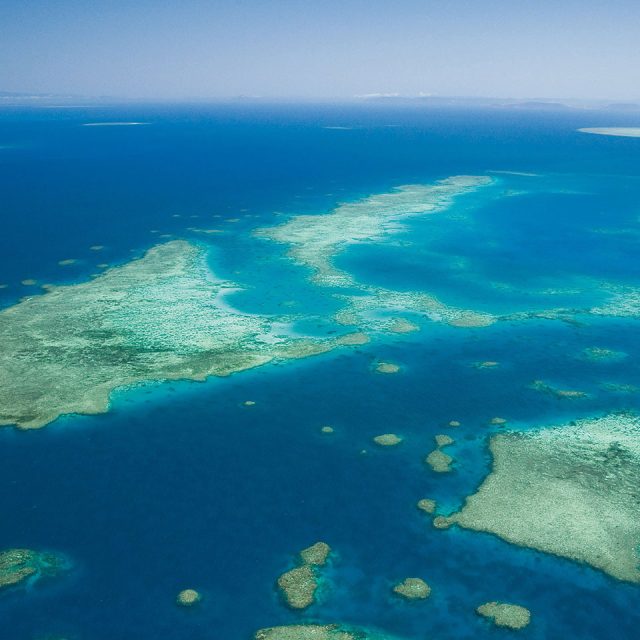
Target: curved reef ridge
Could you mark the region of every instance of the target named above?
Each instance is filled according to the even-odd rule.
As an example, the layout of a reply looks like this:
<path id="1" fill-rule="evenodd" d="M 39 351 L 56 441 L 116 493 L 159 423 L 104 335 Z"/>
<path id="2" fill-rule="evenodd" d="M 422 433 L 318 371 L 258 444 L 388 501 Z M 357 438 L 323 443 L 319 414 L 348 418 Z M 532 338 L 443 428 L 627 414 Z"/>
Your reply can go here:
<path id="1" fill-rule="evenodd" d="M 116 388 L 152 380 L 183 379 L 202 380 L 211 375 L 224 376 L 274 360 L 307 357 L 349 342 L 348 337 L 325 339 L 296 338 L 286 334 L 288 318 L 243 314 L 224 303 L 224 293 L 235 289 L 232 283 L 215 279 L 207 268 L 205 248 L 182 240 L 177 240 L 151 248 L 142 258 L 109 270 L 90 282 L 58 287 L 45 294 L 28 298 L 0 313 L 0 425 L 14 424 L 23 428 L 40 428 L 65 413 L 93 414 L 107 411 L 111 391 Z"/>
<path id="2" fill-rule="evenodd" d="M 638 479 L 640 475 L 640 419 L 635 415 L 617 414 L 597 419 L 587 419 L 565 426 L 544 428 L 534 432 L 506 433 L 491 437 L 490 448 L 493 458 L 493 468 L 476 493 L 468 498 L 462 510 L 447 519 L 465 528 L 492 533 L 512 543 L 586 563 L 620 580 L 640 583 L 639 555 L 640 535 L 640 502 L 638 498 Z"/>
<path id="3" fill-rule="evenodd" d="M 346 305 L 335 317 L 336 323 L 391 333 L 407 333 L 420 328 L 404 318 L 399 324 L 398 315 L 407 312 L 420 314 L 435 322 L 441 322 L 460 327 L 485 327 L 495 322 L 496 318 L 489 314 L 449 306 L 425 292 L 403 292 L 357 283 L 352 275 L 334 266 L 334 258 L 349 245 L 365 242 L 375 242 L 401 230 L 403 220 L 412 217 L 440 212 L 452 206 L 457 198 L 492 184 L 492 179 L 485 176 L 454 176 L 430 185 L 411 185 L 399 187 L 387 193 L 373 195 L 354 202 L 342 204 L 326 215 L 299 215 L 280 225 L 256 230 L 255 235 L 291 246 L 287 254 L 296 262 L 310 269 L 313 283 L 325 287 L 349 287 L 350 294 L 333 294 Z"/>
<path id="4" fill-rule="evenodd" d="M 289 256 L 312 270 L 314 282 L 323 286 L 352 286 L 354 281 L 351 275 L 337 268 L 333 263 L 333 257 L 347 245 L 365 241 L 369 242 L 381 239 L 386 235 L 400 230 L 402 220 L 410 217 L 439 212 L 451 206 L 456 197 L 476 190 L 492 183 L 491 178 L 484 176 L 454 176 L 429 185 L 417 184 L 398 187 L 387 193 L 372 195 L 356 201 L 341 204 L 327 215 L 298 215 L 281 225 L 257 230 L 256 235 L 290 245 Z"/>

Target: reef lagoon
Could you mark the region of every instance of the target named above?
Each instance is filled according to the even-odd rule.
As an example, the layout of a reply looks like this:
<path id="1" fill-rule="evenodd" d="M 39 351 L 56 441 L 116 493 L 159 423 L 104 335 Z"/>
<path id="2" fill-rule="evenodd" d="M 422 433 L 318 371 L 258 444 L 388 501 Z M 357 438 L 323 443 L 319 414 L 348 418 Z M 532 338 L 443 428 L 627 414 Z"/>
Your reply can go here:
<path id="1" fill-rule="evenodd" d="M 640 144 L 637 118 L 625 112 L 434 107 L 407 104 L 273 105 L 249 102 L 232 104 L 9 107 L 0 108 L 0 487 L 0 637 L 9 640 L 105 640 L 160 637 L 169 640 L 468 640 L 482 638 L 635 640 L 640 619 L 640 342 Z"/>

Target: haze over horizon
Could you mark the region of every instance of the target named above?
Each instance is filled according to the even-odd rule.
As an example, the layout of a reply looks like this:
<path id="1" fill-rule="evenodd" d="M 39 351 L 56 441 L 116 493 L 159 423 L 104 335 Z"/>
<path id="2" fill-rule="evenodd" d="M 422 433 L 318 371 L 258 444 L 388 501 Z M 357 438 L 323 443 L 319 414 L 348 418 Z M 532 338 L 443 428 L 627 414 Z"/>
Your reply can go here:
<path id="1" fill-rule="evenodd" d="M 605 4 L 596 0 L 528 3 L 521 0 L 503 0 L 431 2 L 403 0 L 393 3 L 376 0 L 328 0 L 322 4 L 291 0 L 222 0 L 218 2 L 186 0 L 178 5 L 151 2 L 62 0 L 57 2 L 7 0 L 0 5 L 0 90 L 12 92 L 100 95 L 147 99 L 219 98 L 242 95 L 269 98 L 346 98 L 369 94 L 430 95 L 509 98 L 552 97 L 568 99 L 630 101 L 640 99 L 640 4 L 627 0 L 613 0 Z"/>

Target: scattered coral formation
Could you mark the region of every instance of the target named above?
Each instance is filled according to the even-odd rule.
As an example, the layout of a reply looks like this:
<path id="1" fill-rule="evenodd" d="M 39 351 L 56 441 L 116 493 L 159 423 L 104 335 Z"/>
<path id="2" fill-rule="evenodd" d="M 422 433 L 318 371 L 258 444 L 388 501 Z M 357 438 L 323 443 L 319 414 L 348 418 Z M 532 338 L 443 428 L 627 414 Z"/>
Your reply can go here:
<path id="1" fill-rule="evenodd" d="M 431 588 L 422 578 L 409 577 L 393 587 L 393 592 L 402 597 L 411 600 L 427 599 L 431 592 Z"/>
<path id="2" fill-rule="evenodd" d="M 584 420 L 564 426 L 543 428 L 536 431 L 505 433 L 490 438 L 490 449 L 493 456 L 493 468 L 476 493 L 468 498 L 462 510 L 448 519 L 465 528 L 492 533 L 514 544 L 539 550 L 588 564 L 620 580 L 640 583 L 640 576 L 638 548 L 640 544 L 640 502 L 638 498 L 637 480 L 640 476 L 640 417 L 624 414 L 614 414 L 601 418 Z"/>
<path id="3" fill-rule="evenodd" d="M 476 610 L 478 614 L 491 620 L 496 626 L 510 628 L 508 629 L 519 630 L 529 625 L 531 617 L 530 611 L 524 607 L 512 604 L 495 602 L 490 602 L 479 606 Z"/>

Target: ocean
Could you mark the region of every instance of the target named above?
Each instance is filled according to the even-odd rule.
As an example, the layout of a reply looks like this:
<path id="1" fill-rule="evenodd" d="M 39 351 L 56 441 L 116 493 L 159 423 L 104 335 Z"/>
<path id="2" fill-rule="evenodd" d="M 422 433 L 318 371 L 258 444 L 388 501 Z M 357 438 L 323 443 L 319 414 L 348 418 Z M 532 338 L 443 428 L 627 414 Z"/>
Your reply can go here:
<path id="1" fill-rule="evenodd" d="M 211 272 L 239 286 L 226 303 L 248 314 L 298 313 L 305 333 L 331 337 L 340 301 L 308 279 L 308 270 L 289 258 L 283 245 L 256 237 L 252 232 L 304 214 L 325 214 L 339 205 L 408 184 L 427 184 L 456 175 L 490 176 L 490 188 L 464 196 L 442 212 L 406 219 L 403 230 L 382 242 L 354 244 L 334 258 L 337 266 L 369 286 L 431 294 L 447 304 L 501 316 L 489 327 L 456 327 L 408 314 L 421 331 L 376 337 L 357 348 L 275 363 L 203 382 L 155 382 L 114 392 L 108 414 L 63 417 L 36 431 L 0 428 L 0 548 L 52 549 L 68 558 L 72 567 L 60 577 L 0 592 L 0 638 L 9 640 L 250 639 L 259 628 L 307 621 L 344 623 L 407 639 L 460 640 L 511 636 L 474 613 L 477 605 L 494 600 L 517 603 L 531 610 L 532 624 L 517 633 L 523 639 L 637 639 L 639 585 L 621 582 L 589 566 L 506 542 L 490 534 L 461 529 L 437 530 L 415 506 L 420 497 L 435 498 L 441 513 L 456 512 L 492 468 L 487 438 L 503 428 L 489 422 L 503 415 L 510 430 L 526 430 L 640 408 L 638 320 L 635 316 L 572 316 L 571 321 L 522 316 L 551 309 L 587 309 L 604 305 L 610 292 L 639 286 L 640 140 L 578 133 L 581 127 L 638 125 L 632 114 L 570 109 L 553 112 L 499 108 L 434 108 L 387 104 L 303 105 L 248 103 L 222 105 L 133 105 L 0 109 L 0 285 L 2 308 L 41 292 L 40 284 L 82 283 L 104 268 L 128 262 L 160 242 L 182 237 L 206 245 Z M 321 539 L 334 549 L 317 602 L 303 613 L 287 609 L 274 584 L 301 550 Z M 439 433 L 453 435 L 454 472 L 435 475 L 423 462 Z M 425 577 L 433 592 L 425 602 L 401 602 L 390 588 L 408 575 Z M 574 400 L 530 389 L 534 380 L 589 394 Z M 581 354 L 592 346 L 626 353 L 626 358 L 588 363 Z M 176 606 L 176 593 L 189 586 L 199 590 L 203 600 L 190 610 Z M 376 447 L 371 438 L 390 431 L 404 437 L 398 447 Z M 396 376 L 371 372 L 379 361 L 400 363 Z M 115 122 L 140 122 L 138 126 L 83 126 Z"/>

